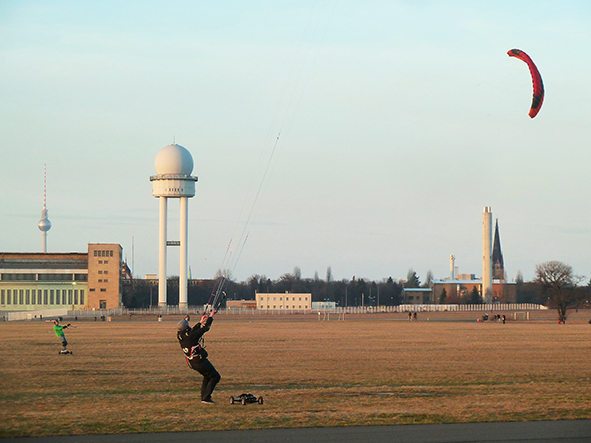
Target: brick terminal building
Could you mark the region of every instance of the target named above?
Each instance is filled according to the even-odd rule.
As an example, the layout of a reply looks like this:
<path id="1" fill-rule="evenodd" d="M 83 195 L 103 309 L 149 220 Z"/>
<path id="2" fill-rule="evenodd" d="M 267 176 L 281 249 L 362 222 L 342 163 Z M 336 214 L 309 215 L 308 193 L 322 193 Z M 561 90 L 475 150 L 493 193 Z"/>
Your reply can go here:
<path id="1" fill-rule="evenodd" d="M 0 311 L 28 311 L 61 308 L 76 310 L 101 309 L 112 309 L 122 305 L 122 280 L 129 274 L 128 269 L 122 259 L 122 247 L 118 244 L 89 243 L 87 253 L 30 253 L 8 252 L 0 253 Z"/>

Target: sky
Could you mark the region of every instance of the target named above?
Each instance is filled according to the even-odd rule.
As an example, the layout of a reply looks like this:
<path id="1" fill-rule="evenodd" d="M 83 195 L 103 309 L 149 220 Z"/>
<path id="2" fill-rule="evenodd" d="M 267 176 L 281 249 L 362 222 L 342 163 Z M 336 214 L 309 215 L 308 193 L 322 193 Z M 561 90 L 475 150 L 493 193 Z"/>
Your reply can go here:
<path id="1" fill-rule="evenodd" d="M 193 154 L 196 195 L 189 202 L 189 263 L 192 278 L 214 278 L 219 268 L 228 269 L 238 282 L 258 273 L 274 280 L 298 267 L 303 278 L 324 277 L 330 266 L 333 279 L 365 278 L 375 280 L 405 278 L 410 268 L 424 281 L 428 271 L 437 279 L 450 276 L 449 255 L 455 255 L 458 272 L 482 276 L 482 211 L 488 205 L 498 221 L 507 277 L 533 279 L 536 265 L 554 259 L 571 265 L 575 274 L 591 278 L 590 139 L 591 3 L 587 1 L 305 1 L 105 1 L 101 2 L 0 0 L 0 250 L 10 252 L 41 251 L 41 233 L 37 227 L 43 205 L 43 174 L 47 167 L 48 252 L 85 252 L 89 243 L 120 243 L 135 277 L 158 271 L 158 200 L 152 196 L 150 179 L 158 151 L 175 141 Z M 531 76 L 525 63 L 506 54 L 513 47 L 529 53 L 541 72 L 546 92 L 542 109 L 533 120 L 528 117 L 532 96 Z M 179 201 L 169 201 L 168 240 L 179 239 Z M 168 248 L 168 275 L 178 275 L 178 248 Z"/>

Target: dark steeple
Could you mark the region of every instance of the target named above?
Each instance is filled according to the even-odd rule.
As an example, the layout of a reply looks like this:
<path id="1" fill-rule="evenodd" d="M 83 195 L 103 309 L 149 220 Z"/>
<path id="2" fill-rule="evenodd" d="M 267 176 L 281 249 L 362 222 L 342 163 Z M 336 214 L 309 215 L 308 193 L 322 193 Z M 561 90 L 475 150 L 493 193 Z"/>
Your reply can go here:
<path id="1" fill-rule="evenodd" d="M 500 239 L 498 225 L 498 219 L 496 219 L 496 223 L 494 235 L 493 250 L 492 254 L 493 272 L 493 279 L 505 280 L 504 263 L 503 258 L 501 250 Z"/>

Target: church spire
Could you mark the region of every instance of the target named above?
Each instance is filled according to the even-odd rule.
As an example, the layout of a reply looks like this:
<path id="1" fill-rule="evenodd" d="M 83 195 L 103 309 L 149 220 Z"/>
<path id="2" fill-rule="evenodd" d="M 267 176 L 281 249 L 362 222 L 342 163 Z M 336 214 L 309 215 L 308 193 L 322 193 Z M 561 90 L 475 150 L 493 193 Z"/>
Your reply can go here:
<path id="1" fill-rule="evenodd" d="M 493 267 L 493 279 L 504 280 L 505 278 L 504 263 L 502 254 L 501 249 L 499 232 L 498 223 L 498 219 L 496 219 L 495 229 L 494 236 L 492 257 Z"/>

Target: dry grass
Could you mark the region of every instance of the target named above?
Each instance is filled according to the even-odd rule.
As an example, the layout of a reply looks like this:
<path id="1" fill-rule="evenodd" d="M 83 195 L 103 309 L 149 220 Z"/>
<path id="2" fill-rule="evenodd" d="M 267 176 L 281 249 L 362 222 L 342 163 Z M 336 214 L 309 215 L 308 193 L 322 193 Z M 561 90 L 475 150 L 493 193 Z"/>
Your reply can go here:
<path id="1" fill-rule="evenodd" d="M 342 322 L 241 320 L 228 321 L 220 318 L 206 336 L 210 358 L 223 377 L 214 394 L 217 405 L 202 405 L 199 401 L 200 374 L 187 368 L 175 338 L 175 321 L 78 322 L 75 329 L 66 330 L 74 356 L 58 356 L 59 344 L 49 323 L 2 323 L 0 329 L 3 339 L 0 345 L 0 437 L 24 436 L 317 426 L 382 425 L 391 424 L 591 418 L 591 326 L 583 323 L 562 326 L 552 322 L 499 323 L 356 320 Z M 229 405 L 228 396 L 248 392 L 264 396 L 265 405 Z"/>

